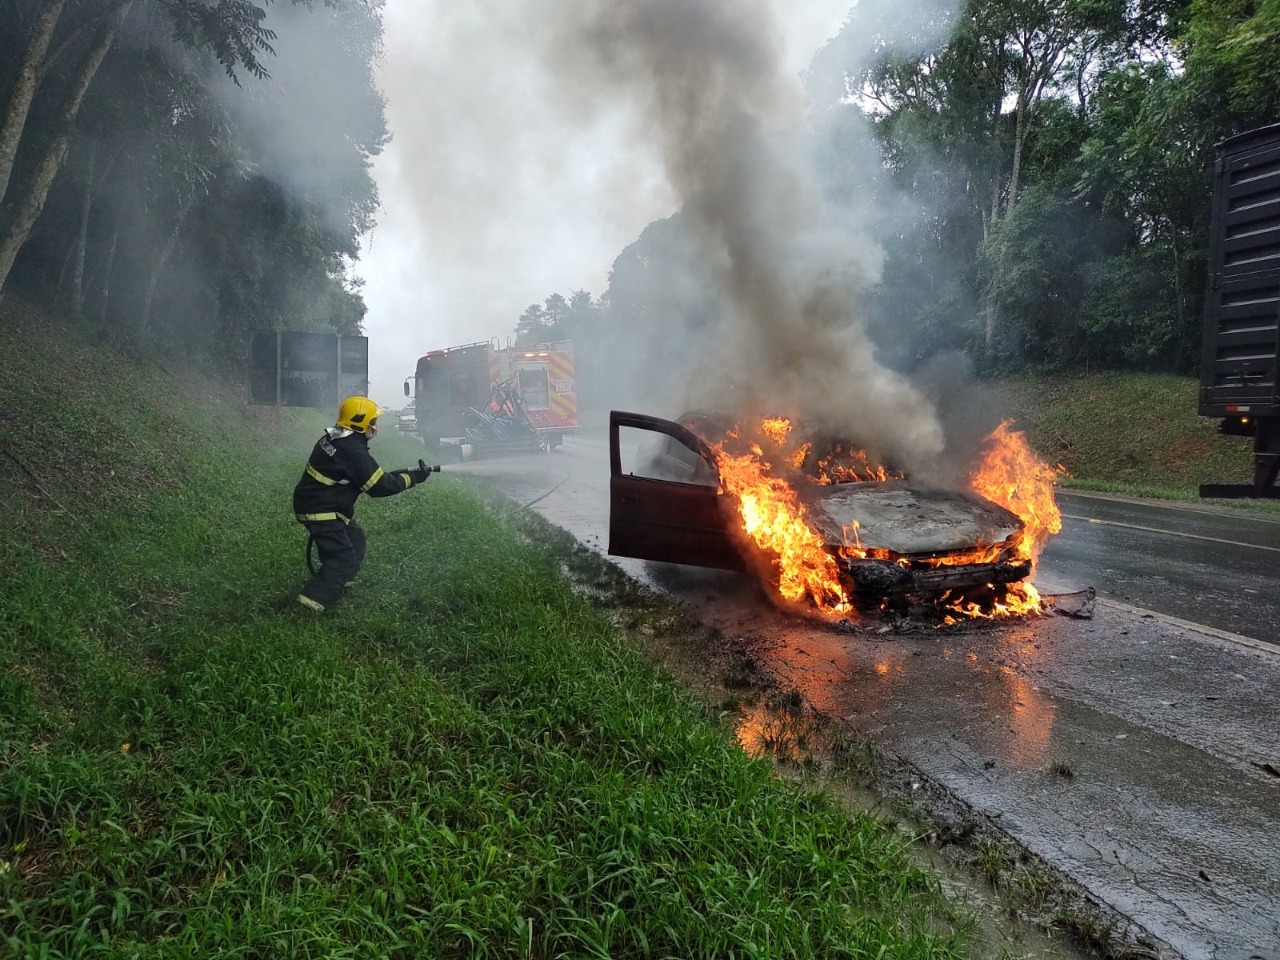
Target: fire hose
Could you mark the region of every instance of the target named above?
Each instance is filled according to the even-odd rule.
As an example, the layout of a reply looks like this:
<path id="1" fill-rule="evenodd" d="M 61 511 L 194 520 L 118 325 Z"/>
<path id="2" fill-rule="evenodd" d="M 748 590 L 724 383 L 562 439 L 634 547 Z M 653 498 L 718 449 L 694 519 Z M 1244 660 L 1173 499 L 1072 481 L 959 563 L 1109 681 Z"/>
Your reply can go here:
<path id="1" fill-rule="evenodd" d="M 304 553 L 307 566 L 310 573 L 314 576 L 319 568 L 317 560 L 314 537 L 309 534 Z M 437 464 L 429 466 L 425 464 L 424 460 L 420 459 L 418 463 L 418 469 L 428 474 L 441 472 L 441 466 Z"/>

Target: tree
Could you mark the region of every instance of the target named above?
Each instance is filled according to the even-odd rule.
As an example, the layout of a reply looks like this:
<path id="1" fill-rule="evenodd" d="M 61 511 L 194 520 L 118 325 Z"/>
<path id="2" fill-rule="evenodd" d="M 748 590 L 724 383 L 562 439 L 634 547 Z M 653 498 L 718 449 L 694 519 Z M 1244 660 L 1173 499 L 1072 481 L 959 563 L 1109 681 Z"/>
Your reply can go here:
<path id="1" fill-rule="evenodd" d="M 0 55 L 19 66 L 0 86 L 0 285 L 2 290 L 18 253 L 45 204 L 51 186 L 67 154 L 76 118 L 101 65 L 134 7 L 133 0 L 51 0 L 37 5 L 10 0 L 0 9 L 7 29 L 0 32 Z M 254 76 L 265 76 L 261 56 L 270 53 L 274 34 L 262 25 L 266 11 L 249 0 L 157 0 L 137 6 L 138 31 L 159 17 L 166 19 L 176 40 L 189 48 L 209 51 L 234 79 L 240 69 Z"/>
<path id="2" fill-rule="evenodd" d="M 1274 53 L 1280 45 L 1280 0 L 1193 0 L 1186 28 L 1182 38 L 1186 56 L 1186 80 L 1199 100 L 1212 107 L 1211 122 L 1206 125 L 1207 135 L 1216 138 L 1276 122 L 1280 115 L 1280 63 Z"/>
<path id="3" fill-rule="evenodd" d="M 1149 291 L 1158 263 L 1174 295 L 1146 299 L 1139 322 L 1126 333 L 1149 328 L 1153 344 L 1125 352 L 1132 362 L 1168 363 L 1187 354 L 1168 347 L 1168 330 L 1189 330 L 1198 288 L 1192 271 L 1205 225 L 1192 208 L 1207 210 L 1197 134 L 1212 127 L 1179 75 L 1180 55 L 1201 2 L 1190 0 L 958 0 L 940 14 L 955 24 L 943 38 L 926 18 L 913 36 L 881 36 L 867 6 L 855 10 L 844 33 L 871 39 L 872 57 L 849 58 L 845 84 L 872 120 L 886 165 L 913 215 L 887 232 L 884 277 L 873 313 L 903 363 L 920 362 L 931 350 L 963 346 L 1000 365 L 1084 359 L 1099 344 L 1099 331 L 1081 311 L 1085 300 L 1114 312 L 1125 299 L 1115 287 L 1123 278 Z M 1035 203 L 1022 217 L 1017 209 L 1028 197 Z M 1072 271 L 1064 252 L 1076 257 L 1082 269 Z M 841 47 L 834 43 L 822 56 L 838 56 Z M 1054 237 L 1061 256 L 1042 241 Z"/>
<path id="4" fill-rule="evenodd" d="M 112 0 L 88 11 L 89 23 L 78 30 L 84 37 L 78 59 L 74 60 L 63 81 L 43 137 L 28 137 L 31 108 L 40 90 L 52 86 L 44 80 L 60 56 L 74 57 L 65 51 L 67 44 L 77 47 L 75 32 L 61 45 L 50 50 L 57 33 L 58 22 L 67 6 L 66 0 L 57 0 L 43 9 L 33 26 L 27 48 L 23 53 L 17 80 L 6 102 L 3 123 L 0 127 L 0 183 L 5 187 L 0 199 L 0 290 L 4 285 L 16 257 L 44 205 L 50 187 L 67 152 L 74 120 L 86 93 L 122 22 L 132 4 L 132 0 Z M 30 144 L 24 178 L 15 185 L 14 173 L 24 144 Z"/>
<path id="5" fill-rule="evenodd" d="M 550 324 L 546 311 L 542 304 L 535 303 L 528 306 L 517 321 L 515 342 L 517 346 L 528 346 L 540 341 L 548 339 L 546 335 Z"/>
<path id="6" fill-rule="evenodd" d="M 540 342 L 569 339 L 576 341 L 594 327 L 598 307 L 592 300 L 590 293 L 585 291 L 574 291 L 568 299 L 558 293 L 550 294 L 542 304 L 530 304 L 518 320 L 516 328 L 516 345 L 521 346 L 530 346 Z"/>
<path id="7" fill-rule="evenodd" d="M 1041 182 L 1027 188 L 1022 202 L 981 247 L 977 272 L 984 298 L 1004 319 L 987 360 L 993 366 L 1067 367 L 1100 363 L 1108 366 L 1115 345 L 1096 342 L 1096 333 L 1108 327 L 1090 324 L 1086 310 L 1087 292 L 1097 288 L 1100 268 L 1125 247 L 1128 227 L 1121 221 L 1096 216 L 1088 204 L 1054 182 Z"/>
<path id="8" fill-rule="evenodd" d="M 1138 275 L 1139 268 L 1156 271 L 1171 296 L 1147 301 L 1141 308 L 1156 339 L 1151 345 L 1138 345 L 1138 355 L 1168 355 L 1170 331 L 1191 342 L 1197 336 L 1203 268 L 1209 219 L 1210 186 L 1208 156 L 1214 123 L 1197 104 L 1187 83 L 1162 63 L 1130 64 L 1110 74 L 1098 95 L 1090 132 L 1079 150 L 1077 194 L 1093 194 L 1104 211 L 1124 219 L 1134 233 L 1131 248 L 1107 275 L 1113 279 L 1124 276 L 1140 288 L 1150 285 Z M 1157 318 L 1149 312 L 1153 303 L 1170 304 L 1173 315 Z M 1117 295 L 1107 296 L 1112 326 L 1120 326 L 1114 314 Z M 1182 361 L 1195 353 L 1183 350 Z"/>
<path id="9" fill-rule="evenodd" d="M 7 279 L 6 288 L 45 304 L 61 299 L 117 337 L 191 359 L 240 359 L 250 330 L 264 327 L 358 332 L 365 308 L 351 270 L 362 234 L 371 227 L 378 203 L 369 164 L 387 140 L 382 99 L 371 74 L 381 41 L 381 0 L 324 5 L 278 5 L 258 35 L 273 58 L 271 78 L 252 52 L 232 71 L 209 43 L 197 42 L 203 28 L 177 17 L 178 4 L 143 0 L 122 27 L 121 38 L 106 54 L 71 126 L 70 149 Z M 37 98 L 27 130 L 40 130 L 47 103 Z M 0 91 L 8 83 L 0 60 Z"/>

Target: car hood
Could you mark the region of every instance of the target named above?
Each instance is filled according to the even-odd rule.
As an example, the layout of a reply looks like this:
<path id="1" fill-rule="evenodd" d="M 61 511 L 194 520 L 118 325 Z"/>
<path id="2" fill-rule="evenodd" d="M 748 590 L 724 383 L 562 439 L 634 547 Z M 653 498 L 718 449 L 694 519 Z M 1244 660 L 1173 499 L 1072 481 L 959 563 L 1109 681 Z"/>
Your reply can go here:
<path id="1" fill-rule="evenodd" d="M 843 544 L 845 529 L 856 522 L 859 542 L 865 548 L 887 550 L 899 556 L 936 555 L 962 552 L 1001 543 L 1024 527 L 1018 516 L 994 503 L 970 494 L 919 487 L 908 481 L 884 481 L 815 486 L 799 492 L 810 513 L 812 523 L 830 543 Z"/>

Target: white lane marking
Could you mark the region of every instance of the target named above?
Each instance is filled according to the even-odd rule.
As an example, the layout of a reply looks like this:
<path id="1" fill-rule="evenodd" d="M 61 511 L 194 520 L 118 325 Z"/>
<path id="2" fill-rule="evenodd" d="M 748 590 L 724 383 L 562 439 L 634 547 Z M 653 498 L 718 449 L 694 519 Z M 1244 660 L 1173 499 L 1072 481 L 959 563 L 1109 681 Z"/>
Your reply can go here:
<path id="1" fill-rule="evenodd" d="M 1222 506 L 1200 502 L 1168 501 L 1146 498 L 1139 498 L 1070 489 L 1059 488 L 1059 494 L 1063 499 L 1090 499 L 1121 503 L 1174 512 L 1187 512 L 1240 518 L 1263 523 L 1280 524 L 1280 519 L 1273 513 Z"/>
<path id="2" fill-rule="evenodd" d="M 1260 650 L 1280 656 L 1280 646 L 1256 639 L 1183 619 L 1099 596 L 1096 602 L 1132 614 L 1156 619 L 1161 622 L 1202 633 L 1225 641 Z"/>
<path id="3" fill-rule="evenodd" d="M 1062 518 L 1083 521 L 1095 524 L 1113 526 L 1153 533 L 1255 549 L 1280 553 L 1280 548 L 1199 535 L 1113 521 L 1078 515 L 1062 514 Z"/>

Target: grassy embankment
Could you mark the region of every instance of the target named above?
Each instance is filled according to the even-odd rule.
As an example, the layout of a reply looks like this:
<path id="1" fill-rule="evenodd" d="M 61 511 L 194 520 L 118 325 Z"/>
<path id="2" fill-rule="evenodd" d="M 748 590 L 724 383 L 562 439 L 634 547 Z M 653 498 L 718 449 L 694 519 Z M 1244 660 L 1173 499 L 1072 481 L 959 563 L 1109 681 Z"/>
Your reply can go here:
<path id="1" fill-rule="evenodd" d="M 1104 374 L 1100 375 L 1044 376 L 1009 379 L 999 382 L 1016 414 L 1016 427 L 1025 431 L 1034 448 L 1068 469 L 1063 485 L 1080 489 L 1181 500 L 1198 500 L 1198 485 L 1203 482 L 1244 483 L 1252 481 L 1252 440 L 1218 435 L 1218 422 L 1197 416 L 1197 381 L 1193 378 L 1162 375 Z"/>
<path id="2" fill-rule="evenodd" d="M 289 492 L 321 421 L 249 411 L 206 384 L 94 350 L 34 317 L 7 315 L 0 328 L 8 372 L 0 389 L 8 427 L 0 441 L 0 484 L 7 506 L 0 569 L 0 949 L 7 956 L 251 957 L 620 956 L 955 957 L 963 950 L 967 922 L 937 897 L 935 882 L 908 862 L 900 834 L 775 779 L 767 763 L 746 758 L 722 726 L 634 649 L 497 506 L 447 473 L 396 499 L 361 503 L 372 555 L 351 597 L 328 618 L 315 618 L 291 604 L 302 573 L 302 532 L 289 516 Z M 412 462 L 418 451 L 389 436 L 374 447 L 388 467 Z"/>

